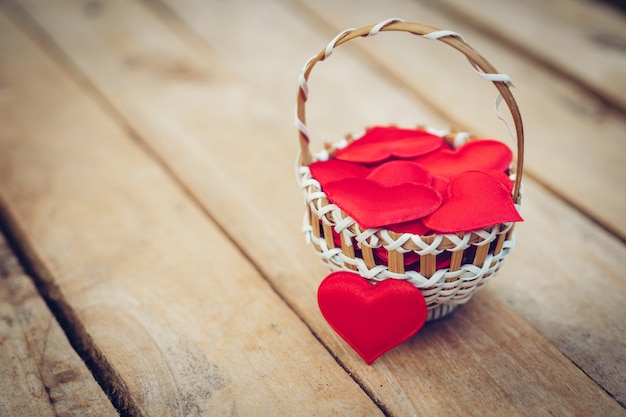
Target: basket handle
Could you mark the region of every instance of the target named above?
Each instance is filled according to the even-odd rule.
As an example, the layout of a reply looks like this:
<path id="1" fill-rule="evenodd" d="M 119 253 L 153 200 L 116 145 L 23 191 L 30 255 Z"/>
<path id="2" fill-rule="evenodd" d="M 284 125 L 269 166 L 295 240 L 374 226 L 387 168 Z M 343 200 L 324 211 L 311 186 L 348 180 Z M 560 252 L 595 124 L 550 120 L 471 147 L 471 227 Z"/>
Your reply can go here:
<path id="1" fill-rule="evenodd" d="M 483 79 L 493 82 L 499 93 L 496 103 L 496 112 L 501 99 L 505 102 L 510 111 L 515 127 L 515 135 L 517 147 L 515 181 L 512 195 L 514 201 L 519 202 L 521 182 L 523 171 L 524 149 L 524 133 L 521 115 L 513 94 L 510 90 L 511 84 L 509 77 L 504 74 L 499 74 L 495 68 L 479 53 L 464 41 L 463 37 L 457 33 L 413 22 L 407 22 L 396 18 L 386 20 L 378 24 L 357 28 L 347 29 L 339 34 L 321 51 L 309 59 L 305 65 L 300 76 L 298 89 L 295 121 L 299 131 L 299 137 L 301 152 L 301 165 L 308 166 L 313 160 L 309 147 L 310 135 L 306 123 L 305 106 L 308 96 L 308 88 L 307 81 L 315 64 L 328 58 L 336 47 L 358 37 L 374 36 L 381 31 L 396 31 L 407 32 L 434 40 L 438 40 L 454 48 L 466 56 L 470 63 Z"/>

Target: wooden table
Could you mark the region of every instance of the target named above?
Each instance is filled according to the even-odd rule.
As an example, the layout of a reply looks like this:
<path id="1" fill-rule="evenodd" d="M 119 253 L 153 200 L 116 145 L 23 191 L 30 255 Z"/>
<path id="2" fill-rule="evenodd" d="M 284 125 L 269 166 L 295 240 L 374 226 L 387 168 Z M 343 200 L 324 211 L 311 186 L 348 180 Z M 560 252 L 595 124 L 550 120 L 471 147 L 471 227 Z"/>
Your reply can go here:
<path id="1" fill-rule="evenodd" d="M 505 0 L 383 1 L 287 0 L 249 1 L 155 0 L 66 1 L 4 0 L 0 2 L 0 215 L 5 239 L 0 239 L 0 416 L 95 415 L 172 415 L 373 416 L 529 415 L 626 416 L 626 247 L 626 20 L 622 13 L 596 2 L 577 0 L 527 1 Z M 332 331 L 317 309 L 316 288 L 327 273 L 299 232 L 304 208 L 293 174 L 298 140 L 292 122 L 298 75 L 303 63 L 341 30 L 397 17 L 458 31 L 501 71 L 511 75 L 526 127 L 526 166 L 522 222 L 517 229 L 517 245 L 496 279 L 450 317 L 427 326 L 414 337 L 369 366 Z M 439 43 L 404 34 L 386 34 L 347 45 L 315 70 L 310 83 L 309 121 L 317 146 L 373 123 L 456 125 L 481 135 L 508 139 L 506 129 L 493 114 L 494 88 L 478 78 L 461 55 Z"/>

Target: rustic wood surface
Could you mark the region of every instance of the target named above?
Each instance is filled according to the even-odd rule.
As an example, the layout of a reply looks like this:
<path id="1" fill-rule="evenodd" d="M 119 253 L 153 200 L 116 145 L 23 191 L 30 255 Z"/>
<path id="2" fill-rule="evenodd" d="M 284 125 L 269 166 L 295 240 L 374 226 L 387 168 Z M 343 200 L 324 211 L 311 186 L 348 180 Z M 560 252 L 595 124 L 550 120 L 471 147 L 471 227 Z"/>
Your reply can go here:
<path id="1" fill-rule="evenodd" d="M 329 0 L 212 2 L 197 0 L 75 1 L 1 0 L 0 5 L 0 205 L 1 221 L 52 313 L 35 292 L 30 275 L 5 271 L 0 301 L 3 310 L 0 367 L 12 371 L 0 384 L 0 411 L 13 415 L 83 414 L 121 415 L 626 415 L 626 285 L 624 273 L 626 222 L 625 118 L 620 93 L 626 54 L 595 48 L 586 28 L 594 28 L 594 38 L 619 44 L 626 18 L 596 3 L 549 1 L 553 25 L 529 3 L 503 2 L 492 15 L 486 0 L 469 9 L 463 2 L 365 1 L 356 4 Z M 368 366 L 329 328 L 316 307 L 316 287 L 327 272 L 299 234 L 303 208 L 293 173 L 298 141 L 292 121 L 298 72 L 305 61 L 344 28 L 374 23 L 392 15 L 459 31 L 500 70 L 512 75 L 528 131 L 523 223 L 517 228 L 517 247 L 490 285 L 450 318 L 426 326 L 418 335 Z M 507 131 L 493 115 L 494 89 L 476 77 L 464 60 L 442 45 L 402 34 L 381 35 L 338 50 L 312 74 L 309 118 L 316 145 L 372 123 L 458 125 L 482 135 L 507 138 Z M 576 52 L 592 62 L 596 72 L 577 67 Z M 37 306 L 24 305 L 14 288 L 24 288 Z M 41 361 L 42 344 L 53 346 L 54 360 Z M 23 324 L 26 308 L 37 310 L 27 326 Z"/>
<path id="2" fill-rule="evenodd" d="M 0 235 L 0 366 L 2 377 L 0 381 L 0 416 L 82 416 L 86 415 L 103 416 L 117 416 L 115 409 L 77 353 L 72 348 L 65 334 L 39 294 L 31 278 L 26 275 L 2 234 Z"/>

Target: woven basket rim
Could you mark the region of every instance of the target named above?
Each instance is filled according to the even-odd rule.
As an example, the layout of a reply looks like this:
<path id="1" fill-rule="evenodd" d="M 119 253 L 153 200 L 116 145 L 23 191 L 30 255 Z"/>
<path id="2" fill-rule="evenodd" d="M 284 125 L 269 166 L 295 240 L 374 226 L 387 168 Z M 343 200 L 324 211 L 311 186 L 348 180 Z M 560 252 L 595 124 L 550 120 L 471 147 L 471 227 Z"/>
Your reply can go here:
<path id="1" fill-rule="evenodd" d="M 344 229 L 356 235 L 366 233 L 374 237 L 381 242 L 381 246 L 389 245 L 400 239 L 407 240 L 401 247 L 407 251 L 419 251 L 423 247 L 416 243 L 417 238 L 425 245 L 430 246 L 439 241 L 436 246 L 437 250 L 460 250 L 460 241 L 467 245 L 479 245 L 485 241 L 484 237 L 510 230 L 514 222 L 498 223 L 482 228 L 460 232 L 448 233 L 431 233 L 427 235 L 422 235 L 406 232 L 394 232 L 385 227 L 365 228 L 361 226 L 338 206 L 333 203 L 326 195 L 321 185 L 312 175 L 308 166 L 300 165 L 301 170 L 298 175 L 298 181 L 302 189 L 310 195 L 316 195 L 315 200 L 321 200 L 321 205 L 329 208 L 329 212 L 338 210 L 341 214 L 341 220 L 351 219 L 350 225 Z M 519 203 L 515 204 L 517 211 L 521 211 L 521 198 Z M 335 224 L 340 223 L 335 220 Z"/>

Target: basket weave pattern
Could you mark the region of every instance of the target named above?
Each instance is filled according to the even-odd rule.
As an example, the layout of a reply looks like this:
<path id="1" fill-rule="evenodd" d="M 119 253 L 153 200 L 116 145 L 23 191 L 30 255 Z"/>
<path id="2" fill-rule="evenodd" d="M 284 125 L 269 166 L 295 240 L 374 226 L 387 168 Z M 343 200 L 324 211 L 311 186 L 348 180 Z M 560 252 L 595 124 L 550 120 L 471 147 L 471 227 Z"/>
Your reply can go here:
<path id="1" fill-rule="evenodd" d="M 312 177 L 308 166 L 298 166 L 298 180 L 307 207 L 303 223 L 303 231 L 307 242 L 313 247 L 321 261 L 332 271 L 342 270 L 355 272 L 372 282 L 393 279 L 405 280 L 420 289 L 428 305 L 428 321 L 440 318 L 450 313 L 459 305 L 465 303 L 497 273 L 502 263 L 514 246 L 513 223 L 498 224 L 490 228 L 455 234 L 437 234 L 423 236 L 407 233 L 397 233 L 384 229 L 363 229 L 339 207 L 329 201 L 318 181 Z M 406 269 L 403 260 L 409 251 L 419 255 L 419 266 Z M 387 254 L 388 263 L 373 255 L 374 249 L 384 248 Z M 441 269 L 436 268 L 438 258 L 449 259 L 450 265 Z M 340 236 L 341 246 L 337 247 L 333 238 L 334 233 Z"/>
<path id="2" fill-rule="evenodd" d="M 466 43 L 459 34 L 397 19 L 390 19 L 379 24 L 357 29 L 348 29 L 333 39 L 326 48 L 307 62 L 300 77 L 296 115 L 296 125 L 299 129 L 301 153 L 297 169 L 297 179 L 304 196 L 306 207 L 303 229 L 307 241 L 331 271 L 351 271 L 372 282 L 393 279 L 405 280 L 421 290 L 428 306 L 428 321 L 440 318 L 450 313 L 459 305 L 465 303 L 497 273 L 502 263 L 514 246 L 513 223 L 498 224 L 482 229 L 459 233 L 431 234 L 424 236 L 407 233 L 396 233 L 384 228 L 364 229 L 340 208 L 328 199 L 321 185 L 311 174 L 309 165 L 316 160 L 331 157 L 334 150 L 345 145 L 345 141 L 315 157 L 309 150 L 309 131 L 305 123 L 305 103 L 308 98 L 307 80 L 314 65 L 330 56 L 335 47 L 355 38 L 375 35 L 382 31 L 403 31 L 445 43 L 463 53 L 480 76 L 494 84 L 500 93 L 496 101 L 496 111 L 501 99 L 506 103 L 514 120 L 517 145 L 516 162 L 511 166 L 509 174 L 514 184 L 512 198 L 519 212 L 521 205 L 521 185 L 524 137 L 521 116 L 510 90 L 510 79 L 504 74 L 499 74 L 491 64 Z M 440 135 L 455 149 L 467 140 L 469 134 L 444 132 Z M 407 255 L 420 260 L 414 263 L 404 262 Z"/>

